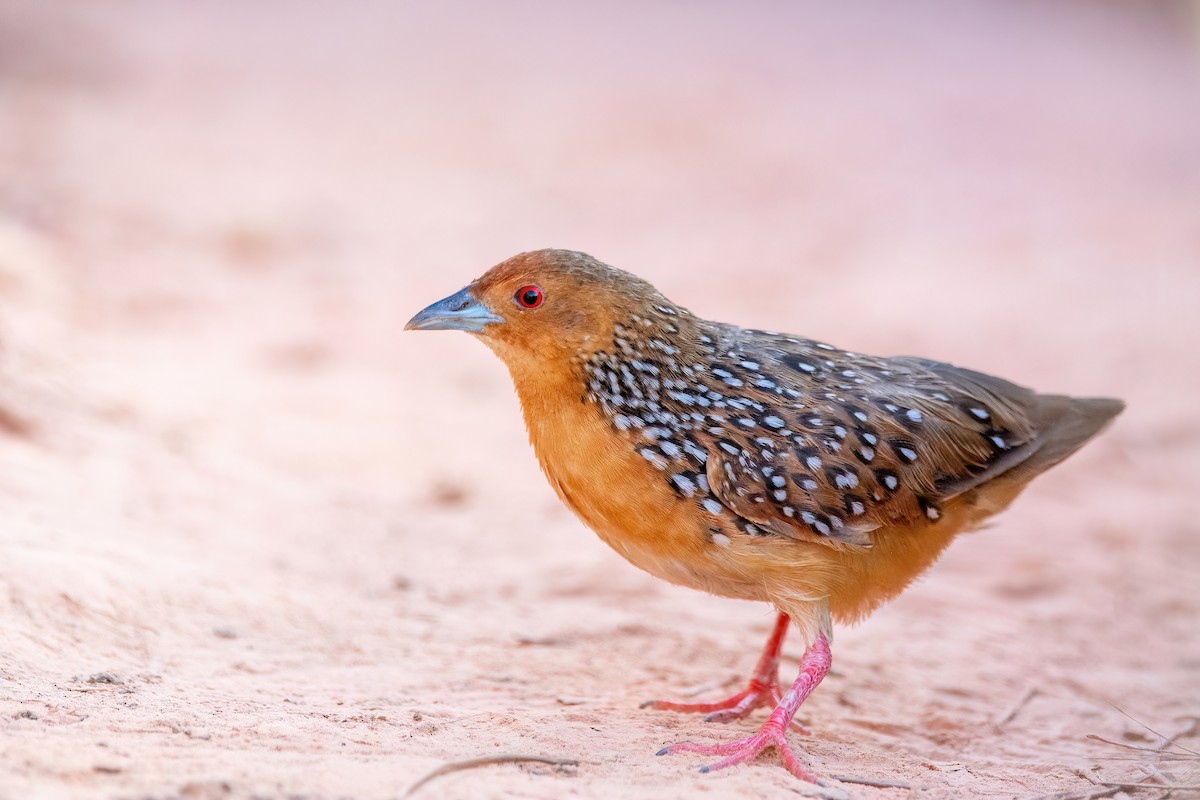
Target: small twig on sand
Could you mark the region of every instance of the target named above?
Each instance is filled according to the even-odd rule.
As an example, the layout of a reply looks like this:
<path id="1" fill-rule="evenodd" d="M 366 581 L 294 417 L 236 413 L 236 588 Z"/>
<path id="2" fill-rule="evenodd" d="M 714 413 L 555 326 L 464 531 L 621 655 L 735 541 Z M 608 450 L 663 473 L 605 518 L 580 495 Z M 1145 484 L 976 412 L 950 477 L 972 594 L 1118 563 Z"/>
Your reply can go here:
<path id="1" fill-rule="evenodd" d="M 1074 791 L 1068 791 L 1051 794 L 1042 795 L 1030 800 L 1100 800 L 1111 796 L 1117 793 L 1120 789 L 1116 787 L 1108 788 L 1092 789 L 1082 793 Z"/>
<path id="2" fill-rule="evenodd" d="M 1110 701 L 1106 701 L 1113 708 L 1133 722 L 1147 731 L 1158 737 L 1161 741 L 1160 747 L 1155 749 L 1164 749 L 1172 747 L 1194 756 L 1200 757 L 1200 753 L 1197 752 L 1178 744 L 1175 740 L 1185 734 L 1185 732 L 1179 733 L 1172 737 L 1168 737 L 1155 730 L 1145 723 L 1131 715 L 1115 704 Z"/>
<path id="3" fill-rule="evenodd" d="M 409 798 L 420 789 L 434 779 L 459 771 L 498 764 L 531 762 L 548 764 L 554 766 L 578 766 L 579 761 L 574 759 L 564 759 L 545 756 L 538 756 L 502 754 L 446 763 L 429 772 L 414 783 L 402 794 L 400 798 Z"/>
<path id="4" fill-rule="evenodd" d="M 1002 729 L 1016 718 L 1021 711 L 1039 692 L 1037 686 L 1029 686 L 1022 695 L 1002 716 L 998 718 L 994 724 L 997 729 Z"/>
<path id="5" fill-rule="evenodd" d="M 1094 734 L 1087 734 L 1085 738 L 1112 746 L 1118 747 L 1124 749 L 1149 753 L 1159 753 L 1160 751 L 1156 748 L 1142 747 L 1114 741 Z"/>
<path id="6" fill-rule="evenodd" d="M 1199 754 L 1174 742 L 1166 742 L 1154 747 L 1143 747 L 1115 741 L 1093 734 L 1088 734 L 1085 738 L 1123 749 L 1142 753 L 1151 754 L 1163 760 L 1178 759 L 1188 760 L 1200 758 Z"/>
<path id="7" fill-rule="evenodd" d="M 795 782 L 789 787 L 793 793 L 808 797 L 818 798 L 818 800 L 851 800 L 850 794 L 844 790 L 838 788 L 808 783 Z"/>
<path id="8" fill-rule="evenodd" d="M 876 779 L 852 776 L 834 775 L 834 779 L 844 783 L 856 784 L 880 788 L 891 788 L 908 789 L 912 787 L 906 782 L 900 781 Z"/>
<path id="9" fill-rule="evenodd" d="M 1159 747 L 1159 749 L 1165 749 L 1171 747 L 1175 747 L 1190 753 L 1194 752 L 1177 744 L 1177 740 L 1181 738 L 1188 737 L 1196 733 L 1198 725 L 1200 725 L 1200 717 L 1191 717 L 1186 725 L 1168 739 L 1165 739 Z"/>
<path id="10" fill-rule="evenodd" d="M 1179 784 L 1166 784 L 1135 782 L 1118 782 L 1100 781 L 1098 785 L 1123 789 L 1154 789 L 1163 790 L 1168 792 L 1181 791 L 1200 791 L 1200 784 L 1183 785 Z"/>

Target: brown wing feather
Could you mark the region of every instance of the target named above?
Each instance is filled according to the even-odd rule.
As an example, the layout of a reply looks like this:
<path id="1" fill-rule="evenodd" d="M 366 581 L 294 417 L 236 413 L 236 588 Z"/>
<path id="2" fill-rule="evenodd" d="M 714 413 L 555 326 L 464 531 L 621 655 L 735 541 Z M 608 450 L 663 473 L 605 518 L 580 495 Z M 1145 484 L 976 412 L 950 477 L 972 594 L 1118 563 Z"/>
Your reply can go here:
<path id="1" fill-rule="evenodd" d="M 1041 395 L 1001 379 L 947 364 L 912 358 L 875 358 L 842 351 L 808 340 L 727 327 L 718 377 L 739 384 L 720 435 L 710 446 L 707 475 L 715 496 L 738 515 L 775 534 L 839 544 L 870 544 L 872 531 L 887 527 L 938 523 L 942 504 L 999 476 L 1047 461 L 1029 477 L 1068 455 L 1120 409 L 1112 405 L 1081 415 L 1078 399 Z M 1055 434 L 1063 422 L 1080 418 L 1073 435 Z M 1057 456 L 1052 462 L 1038 455 L 1044 451 Z"/>

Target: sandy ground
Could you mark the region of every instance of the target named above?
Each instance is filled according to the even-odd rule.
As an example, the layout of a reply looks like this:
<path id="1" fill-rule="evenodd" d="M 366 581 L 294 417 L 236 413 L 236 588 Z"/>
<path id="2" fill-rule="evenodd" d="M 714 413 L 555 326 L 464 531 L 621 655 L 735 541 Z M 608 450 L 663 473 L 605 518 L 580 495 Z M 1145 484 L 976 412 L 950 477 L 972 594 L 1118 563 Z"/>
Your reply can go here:
<path id="1" fill-rule="evenodd" d="M 1126 397 L 1130 409 L 1104 438 L 1037 484 L 996 527 L 960 540 L 927 578 L 860 627 L 838 631 L 834 672 L 800 713 L 813 734 L 793 738 L 836 796 L 871 799 L 1100 797 L 1094 781 L 1200 784 L 1200 765 L 1148 729 L 1200 751 L 1200 415 L 1200 85 L 1195 30 L 1182 7 L 1151 4 L 782 4 L 560 4 L 14 2 L 0 14 L 0 798 L 389 798 L 444 761 L 510 752 L 578 760 L 577 767 L 507 765 L 449 775 L 423 789 L 423 797 L 795 797 L 807 790 L 768 758 L 726 773 L 698 775 L 699 757 L 654 758 L 663 743 L 744 736 L 762 717 L 727 727 L 636 707 L 648 697 L 713 696 L 751 665 L 770 624 L 769 609 L 673 589 L 627 566 L 561 508 L 537 471 L 503 367 L 469 336 L 401 333 L 408 316 L 514 252 L 548 245 L 583 249 L 648 278 L 704 316 L 798 332 L 867 352 L 921 354 L 985 369 L 1043 389 Z M 910 788 L 881 789 L 836 782 L 837 775 L 901 781 Z M 1114 797 L 1159 798 L 1165 791 L 1124 789 Z"/>

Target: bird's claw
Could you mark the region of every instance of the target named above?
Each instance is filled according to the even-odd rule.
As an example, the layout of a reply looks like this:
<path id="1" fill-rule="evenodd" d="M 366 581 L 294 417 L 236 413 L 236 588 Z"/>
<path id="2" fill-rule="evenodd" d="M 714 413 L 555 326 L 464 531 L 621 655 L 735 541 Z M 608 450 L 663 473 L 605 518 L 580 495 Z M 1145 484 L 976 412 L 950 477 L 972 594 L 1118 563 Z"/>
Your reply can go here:
<path id="1" fill-rule="evenodd" d="M 747 762 L 755 758 L 764 750 L 772 745 L 778 748 L 782 761 L 791 774 L 801 780 L 812 783 L 818 783 L 818 779 L 804 768 L 786 740 L 783 727 L 773 719 L 767 722 L 759 733 L 747 738 L 730 743 L 714 745 L 700 745 L 689 742 L 683 742 L 667 746 L 658 751 L 657 755 L 666 755 L 677 752 L 692 752 L 713 756 L 723 756 L 720 761 L 701 767 L 700 772 L 707 773 Z"/>

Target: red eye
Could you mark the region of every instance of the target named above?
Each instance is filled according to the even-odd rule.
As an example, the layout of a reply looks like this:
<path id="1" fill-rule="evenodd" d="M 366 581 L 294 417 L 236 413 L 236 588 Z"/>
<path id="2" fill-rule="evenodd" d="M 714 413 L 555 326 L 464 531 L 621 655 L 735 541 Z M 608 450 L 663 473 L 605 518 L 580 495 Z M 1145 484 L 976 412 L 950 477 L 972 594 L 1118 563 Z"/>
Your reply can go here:
<path id="1" fill-rule="evenodd" d="M 520 306 L 530 309 L 536 308 L 542 304 L 544 300 L 544 295 L 540 287 L 536 285 L 526 285 L 516 291 L 514 298 Z"/>

